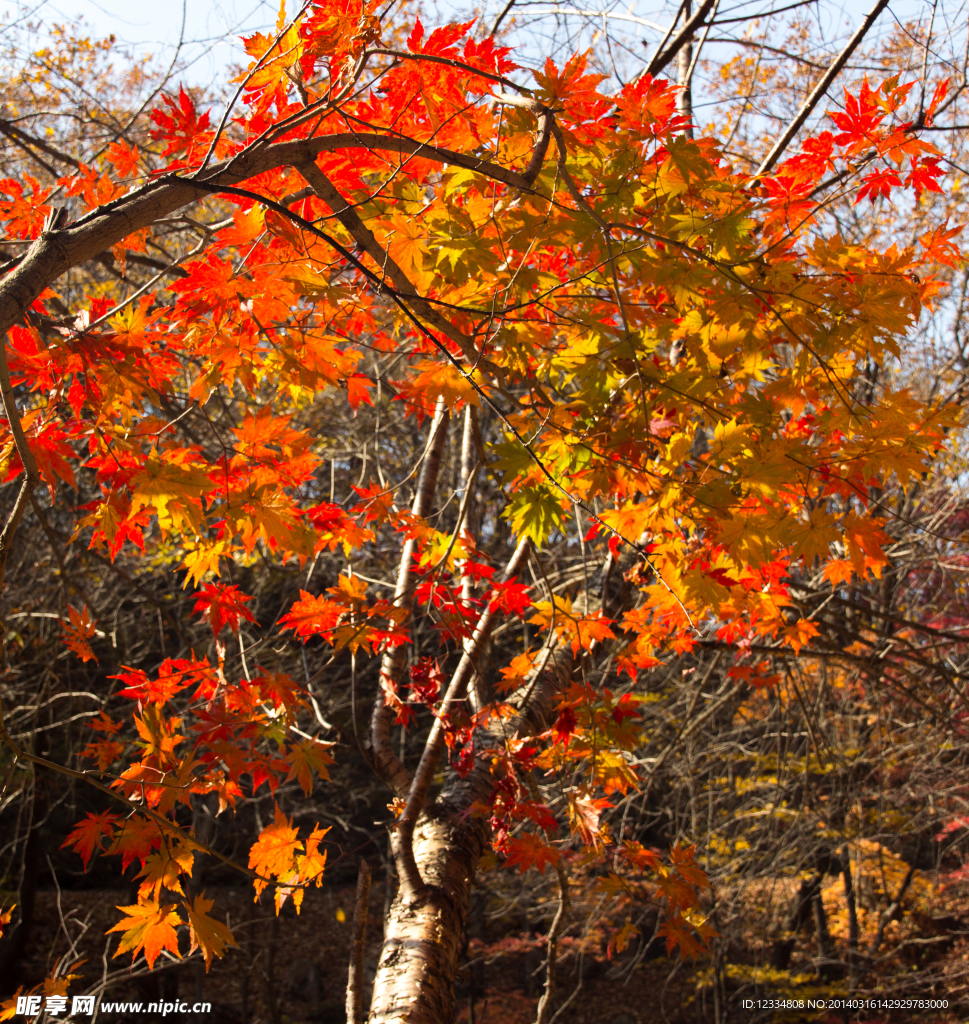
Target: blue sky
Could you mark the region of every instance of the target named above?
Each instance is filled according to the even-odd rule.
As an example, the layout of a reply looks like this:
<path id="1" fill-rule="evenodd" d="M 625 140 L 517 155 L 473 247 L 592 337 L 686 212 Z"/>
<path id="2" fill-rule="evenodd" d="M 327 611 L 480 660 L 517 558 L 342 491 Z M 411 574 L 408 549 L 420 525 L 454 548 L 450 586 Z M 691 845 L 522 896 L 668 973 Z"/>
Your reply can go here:
<path id="1" fill-rule="evenodd" d="M 24 15 L 47 24 L 83 17 L 94 36 L 115 35 L 137 54 L 150 53 L 166 62 L 178 51 L 179 78 L 193 84 L 204 84 L 222 77 L 220 72 L 227 65 L 245 59 L 237 41 L 240 34 L 271 28 L 277 17 L 279 0 L 93 0 L 29 0 L 26 6 L 16 0 L 0 0 L 0 13 L 8 22 Z M 871 6 L 872 0 L 821 0 L 819 22 L 825 35 L 830 29 L 837 38 L 847 31 L 849 23 L 857 24 Z M 624 11 L 665 24 L 669 21 L 672 4 L 663 0 L 606 0 L 605 6 L 614 11 Z M 481 4 L 482 0 L 426 0 L 425 7 L 436 11 L 437 17 L 430 15 L 428 21 L 445 21 Z M 929 0 L 894 0 L 890 8 L 899 19 L 917 18 L 921 12 L 929 12 Z M 721 17 L 732 8 L 767 11 L 773 6 L 786 7 L 791 0 L 765 0 L 761 3 L 729 0 L 720 4 Z M 484 16 L 490 24 L 505 0 L 483 0 Z M 525 0 L 520 7 L 556 7 L 556 0 Z M 892 16 L 887 11 L 880 20 L 886 28 Z M 635 34 L 655 34 L 624 24 Z M 590 0 L 589 7 L 599 9 L 603 0 Z M 291 10 L 297 0 L 289 0 Z"/>
<path id="2" fill-rule="evenodd" d="M 220 69 L 242 57 L 237 41 L 241 34 L 271 27 L 275 22 L 279 7 L 263 0 L 35 0 L 25 6 L 29 16 L 47 23 L 69 22 L 81 16 L 90 28 L 91 36 L 103 37 L 113 34 L 131 47 L 135 54 L 150 53 L 166 61 L 174 55 L 181 39 L 182 45 L 178 56 L 187 80 L 200 83 L 218 74 Z M 25 7 L 12 0 L 0 0 L 0 10 L 10 21 Z"/>

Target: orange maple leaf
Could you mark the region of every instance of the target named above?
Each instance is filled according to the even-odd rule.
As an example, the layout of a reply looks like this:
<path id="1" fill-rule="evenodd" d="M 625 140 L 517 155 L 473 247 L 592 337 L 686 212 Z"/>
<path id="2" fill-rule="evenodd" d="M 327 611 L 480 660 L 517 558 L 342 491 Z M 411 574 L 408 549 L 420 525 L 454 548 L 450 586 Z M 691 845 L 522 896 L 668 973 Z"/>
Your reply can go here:
<path id="1" fill-rule="evenodd" d="M 949 229 L 946 224 L 919 238 L 924 251 L 924 259 L 932 260 L 953 268 L 957 268 L 963 260 L 963 256 L 958 245 L 952 240 L 963 231 L 964 225 L 958 225 L 954 228 Z"/>
<path id="2" fill-rule="evenodd" d="M 280 884 L 276 886 L 275 901 L 277 916 L 286 899 L 292 894 L 297 913 L 301 906 L 304 888 L 310 881 L 320 886 L 326 859 L 326 852 L 320 853 L 319 844 L 330 829 L 320 830 L 317 824 L 304 845 L 297 837 L 297 830 L 277 806 L 275 810 L 274 823 L 264 829 L 251 849 L 249 866 L 261 876 L 254 880 L 257 901 L 274 876 Z"/>
<path id="3" fill-rule="evenodd" d="M 679 842 L 670 849 L 670 861 L 681 876 L 698 888 L 711 888 L 706 872 L 694 862 L 696 844 L 686 846 Z"/>
<path id="4" fill-rule="evenodd" d="M 293 629 L 301 639 L 316 634 L 325 633 L 337 625 L 340 618 L 346 611 L 346 607 L 342 604 L 324 596 L 317 597 L 301 589 L 300 600 L 294 603 L 288 613 L 279 619 L 279 626 L 284 630 Z"/>
<path id="5" fill-rule="evenodd" d="M 294 889 L 292 893 L 295 908 L 299 914 L 306 885 L 313 881 L 320 888 L 327 858 L 327 852 L 318 850 L 320 843 L 328 832 L 329 828 L 321 830 L 317 824 L 306 841 L 306 854 L 296 856 L 297 870 L 302 887 Z M 277 910 L 283 901 L 277 896 Z M 286 899 L 284 894 L 281 899 Z"/>
<path id="6" fill-rule="evenodd" d="M 128 916 L 110 928 L 108 932 L 120 931 L 124 934 L 114 957 L 126 952 L 132 952 L 134 962 L 139 952 L 143 950 L 149 969 L 153 969 L 156 960 L 162 951 L 167 949 L 174 957 L 181 959 L 175 927 L 183 923 L 177 913 L 174 905 L 161 905 L 152 900 L 144 900 L 134 905 L 117 907 Z"/>
<path id="7" fill-rule="evenodd" d="M 506 866 L 518 865 L 520 874 L 533 867 L 543 873 L 549 864 L 555 865 L 561 858 L 561 852 L 556 848 L 544 842 L 536 835 L 532 833 L 523 833 L 519 836 L 508 841 L 506 853 Z"/>
<path id="8" fill-rule="evenodd" d="M 125 178 L 137 176 L 139 172 L 139 152 L 137 146 L 131 147 L 124 139 L 110 145 L 104 153 L 105 159 L 112 164 L 120 177 Z"/>
<path id="9" fill-rule="evenodd" d="M 69 622 L 61 620 L 62 630 L 62 640 L 69 649 L 73 651 L 85 662 L 92 660 L 97 663 L 97 659 L 87 639 L 95 635 L 96 622 L 91 617 L 89 609 L 85 605 L 80 612 L 69 604 L 68 608 Z"/>
<path id="10" fill-rule="evenodd" d="M 424 360 L 416 364 L 414 368 L 420 371 L 410 386 L 413 391 L 421 393 L 427 401 L 428 406 L 432 408 L 439 397 L 443 399 L 448 408 L 452 410 L 464 403 L 480 406 L 479 396 L 471 380 L 450 363 L 428 360 Z"/>
<path id="11" fill-rule="evenodd" d="M 262 830 L 256 842 L 250 850 L 249 867 L 258 872 L 261 877 L 254 880 L 257 901 L 269 883 L 268 878 L 272 876 L 290 882 L 295 880 L 296 872 L 295 858 L 297 853 L 302 851 L 304 845 L 297 839 L 298 830 L 276 805 L 273 823 Z"/>
<path id="12" fill-rule="evenodd" d="M 812 638 L 819 635 L 819 631 L 815 623 L 807 619 L 799 619 L 796 623 L 785 628 L 783 632 L 785 643 L 794 649 L 795 653 L 799 653 L 802 648 L 808 644 Z"/>
<path id="13" fill-rule="evenodd" d="M 833 559 L 828 562 L 823 571 L 823 577 L 836 587 L 840 583 L 850 583 L 854 571 L 854 567 L 850 561 L 843 559 Z"/>

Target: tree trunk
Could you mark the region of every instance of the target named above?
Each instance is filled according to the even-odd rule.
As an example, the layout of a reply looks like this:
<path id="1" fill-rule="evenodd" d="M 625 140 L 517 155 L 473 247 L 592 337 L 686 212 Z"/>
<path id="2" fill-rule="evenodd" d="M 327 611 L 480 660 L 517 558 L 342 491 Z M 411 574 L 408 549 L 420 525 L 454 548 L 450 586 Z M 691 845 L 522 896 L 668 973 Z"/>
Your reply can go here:
<path id="1" fill-rule="evenodd" d="M 453 1019 L 454 980 L 470 898 L 474 869 L 484 849 L 487 836 L 483 819 L 462 815 L 462 806 L 470 806 L 474 799 L 488 798 L 492 783 L 491 776 L 475 770 L 464 788 L 471 800 L 441 799 L 419 818 L 414 837 L 414 854 L 426 887 L 421 898 L 408 903 L 402 889 L 390 908 L 382 951 L 375 980 L 370 1023 L 449 1024 Z"/>
<path id="2" fill-rule="evenodd" d="M 692 41 L 688 41 L 680 50 L 677 56 L 677 81 L 681 91 L 676 96 L 677 110 L 678 114 L 692 121 L 693 111 L 692 104 L 691 73 L 692 69 L 693 47 Z M 682 20 L 684 28 L 690 20 L 692 13 L 690 0 L 686 0 L 683 9 Z M 693 138 L 693 130 L 691 126 L 686 132 L 689 137 Z"/>
<path id="3" fill-rule="evenodd" d="M 495 783 L 490 756 L 478 756 L 470 773 L 463 779 L 452 770 L 447 772 L 441 795 L 420 814 L 413 833 L 413 857 L 424 884 L 416 898 L 407 898 L 407 886 L 402 885 L 385 921 L 385 937 L 374 985 L 369 1024 L 452 1024 L 454 1017 L 454 983 L 468 912 L 474 871 L 490 836 L 483 816 L 471 814 L 472 808 L 489 802 Z M 477 751 L 503 746 L 508 736 L 527 736 L 549 728 L 557 694 L 569 683 L 576 663 L 569 638 L 565 635 L 548 643 L 525 684 L 506 700 L 519 711 L 516 718 L 479 731 L 474 738 Z M 607 617 L 615 618 L 631 590 L 622 573 L 623 566 L 610 554 L 601 570 L 598 600 L 587 593 L 575 601 L 576 611 L 601 609 Z"/>
<path id="4" fill-rule="evenodd" d="M 18 917 L 13 927 L 7 930 L 0 941 L 0 995 L 11 995 L 18 980 L 17 965 L 25 951 L 34 922 L 35 903 L 39 880 L 39 870 L 44 854 L 41 826 L 46 814 L 47 800 L 45 787 L 38 783 L 35 775 L 34 803 L 31 811 L 23 857 L 18 897 Z"/>
<path id="5" fill-rule="evenodd" d="M 371 1005 L 370 1024 L 451 1024 L 454 1016 L 454 983 L 467 915 L 474 872 L 489 836 L 483 817 L 469 813 L 475 804 L 489 801 L 495 781 L 488 758 L 480 757 L 465 780 L 450 770 L 441 796 L 421 814 L 414 831 L 413 854 L 425 886 L 419 898 L 408 900 L 403 886 L 390 909 Z M 531 679 L 508 702 L 521 698 L 519 718 L 490 734 L 484 731 L 476 740 L 479 749 L 503 744 L 505 735 L 523 735 L 546 728 L 556 693 L 570 679 L 574 661 L 568 639 L 546 647 L 547 654 Z"/>

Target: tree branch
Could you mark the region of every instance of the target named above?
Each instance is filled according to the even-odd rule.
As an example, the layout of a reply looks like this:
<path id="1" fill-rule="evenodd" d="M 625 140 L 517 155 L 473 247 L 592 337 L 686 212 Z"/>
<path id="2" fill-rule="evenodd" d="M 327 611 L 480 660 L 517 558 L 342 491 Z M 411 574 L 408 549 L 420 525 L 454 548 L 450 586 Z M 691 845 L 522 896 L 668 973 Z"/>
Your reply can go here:
<path id="1" fill-rule="evenodd" d="M 0 536 L 0 592 L 3 586 L 6 564 L 12 542 L 30 497 L 39 480 L 39 474 L 33 454 L 25 436 L 11 385 L 6 355 L 6 334 L 0 342 L 0 393 L 2 404 L 14 441 L 15 447 L 23 465 L 25 473 L 23 483 Z"/>
<path id="2" fill-rule="evenodd" d="M 831 65 L 807 98 L 796 116 L 759 167 L 754 177 L 760 177 L 769 172 L 805 122 L 815 107 L 866 35 L 880 14 L 888 5 L 889 0 L 878 0 L 845 47 Z"/>
<path id="3" fill-rule="evenodd" d="M 0 133 L 16 143 L 37 148 L 58 161 L 76 169 L 80 169 L 80 162 L 76 159 L 51 146 L 46 142 L 31 135 L 18 128 L 8 120 L 0 118 Z M 56 179 L 58 173 L 45 163 L 39 160 Z M 35 154 L 30 153 L 34 159 L 38 159 Z"/>
<path id="4" fill-rule="evenodd" d="M 463 655 L 452 677 L 427 740 L 409 792 L 406 806 L 399 819 L 393 838 L 394 845 L 409 849 L 417 819 L 422 810 L 445 743 L 445 728 L 443 723 L 456 702 L 463 699 L 480 654 L 491 633 L 499 611 L 489 605 L 480 618 L 471 639 L 465 641 Z M 502 578 L 506 581 L 515 577 L 531 553 L 531 541 L 526 537 L 521 540 L 507 565 Z"/>
<path id="5" fill-rule="evenodd" d="M 7 263 L 2 269 L 14 268 L 0 283 L 0 335 L 19 322 L 36 298 L 65 272 L 98 256 L 102 251 L 150 224 L 197 200 L 199 190 L 218 193 L 220 186 L 232 186 L 280 166 L 298 167 L 313 162 L 320 153 L 351 149 L 371 149 L 406 155 L 412 155 L 470 169 L 493 180 L 524 191 L 532 190 L 524 176 L 484 160 L 407 138 L 381 135 L 373 132 L 354 132 L 252 147 L 211 168 L 205 178 L 195 181 L 170 172 L 119 198 L 102 205 L 65 228 L 42 232 L 23 255 Z"/>
<path id="6" fill-rule="evenodd" d="M 381 663 L 379 688 L 371 717 L 369 743 L 376 772 L 401 797 L 405 796 L 411 785 L 411 776 L 392 750 L 390 733 L 394 712 L 387 698 L 388 693 L 394 693 L 403 673 L 405 651 L 401 645 L 385 653 Z M 441 400 L 431 426 L 411 511 L 416 516 L 424 517 L 429 512 L 436 492 L 439 469 L 448 431 L 449 415 Z M 409 608 L 416 583 L 412 570 L 416 544 L 413 538 L 404 543 L 400 559 L 394 601 L 397 606 Z"/>
<path id="7" fill-rule="evenodd" d="M 370 867 L 365 858 L 360 859 L 353 923 L 353 932 L 346 997 L 346 1010 L 347 1024 L 363 1024 L 365 1020 L 363 998 L 364 976 L 364 959 L 366 948 L 366 936 L 371 878 Z"/>
<path id="8" fill-rule="evenodd" d="M 667 66 L 683 47 L 692 39 L 695 32 L 704 22 L 707 15 L 713 7 L 715 0 L 703 0 L 695 14 L 686 21 L 683 27 L 666 47 L 659 50 L 651 60 L 644 71 L 643 76 L 648 74 L 654 77 Z"/>
<path id="9" fill-rule="evenodd" d="M 472 365 L 479 363 L 481 358 L 472 340 L 461 332 L 420 295 L 404 272 L 377 240 L 355 211 L 315 162 L 308 162 L 298 167 L 299 172 L 312 187 L 317 196 L 325 203 L 362 249 L 373 261 L 381 272 L 388 277 L 401 297 L 407 299 L 419 315 L 432 327 L 456 343 Z"/>

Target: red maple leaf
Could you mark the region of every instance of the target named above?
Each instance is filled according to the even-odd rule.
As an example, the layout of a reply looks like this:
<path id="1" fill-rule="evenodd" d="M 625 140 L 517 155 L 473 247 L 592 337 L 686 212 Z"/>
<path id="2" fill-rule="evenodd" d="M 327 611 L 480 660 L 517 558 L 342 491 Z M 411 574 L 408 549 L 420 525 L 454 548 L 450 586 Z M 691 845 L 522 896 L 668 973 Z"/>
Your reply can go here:
<path id="1" fill-rule="evenodd" d="M 875 199 L 880 195 L 890 199 L 891 188 L 902 184 L 902 180 L 896 172 L 889 168 L 883 168 L 864 176 L 862 180 L 864 183 L 855 200 L 856 205 L 867 197 L 874 203 Z"/>
<path id="2" fill-rule="evenodd" d="M 427 657 L 419 660 L 410 670 L 410 681 L 409 686 L 413 700 L 418 703 L 430 705 L 436 701 L 440 693 L 444 677 L 439 665 L 435 659 Z"/>
<path id="3" fill-rule="evenodd" d="M 240 620 L 256 623 L 255 619 L 244 603 L 250 601 L 252 597 L 241 592 L 234 585 L 210 584 L 202 588 L 197 594 L 194 611 L 207 617 L 216 637 L 220 634 L 223 627 L 227 625 L 234 633 L 238 633 Z"/>
<path id="4" fill-rule="evenodd" d="M 560 850 L 544 842 L 537 836 L 531 833 L 524 833 L 519 836 L 508 841 L 506 852 L 506 866 L 518 865 L 520 874 L 533 867 L 544 873 L 547 865 L 557 863 L 561 856 Z"/>
<path id="5" fill-rule="evenodd" d="M 577 726 L 577 718 L 574 709 L 569 705 L 565 705 L 559 712 L 557 719 L 552 728 L 553 738 L 553 746 L 561 741 L 565 746 L 568 746 L 569 741 Z"/>
<path id="6" fill-rule="evenodd" d="M 912 156 L 911 161 L 911 171 L 905 181 L 905 186 L 911 186 L 915 192 L 917 197 L 924 191 L 936 192 L 941 194 L 942 190 L 937 179 L 944 173 L 937 158 L 925 157 L 920 161 Z"/>
<path id="7" fill-rule="evenodd" d="M 102 836 L 111 835 L 113 828 L 113 823 L 119 819 L 118 815 L 107 812 L 96 814 L 89 812 L 86 818 L 77 824 L 60 848 L 69 846 L 82 856 L 86 870 L 91 857 L 96 849 L 100 849 L 100 843 Z"/>
<path id="8" fill-rule="evenodd" d="M 493 582 L 493 596 L 489 606 L 492 611 L 500 610 L 510 614 L 521 615 L 531 606 L 532 602 L 528 594 L 529 587 L 515 582 L 513 580 L 506 582 Z"/>

